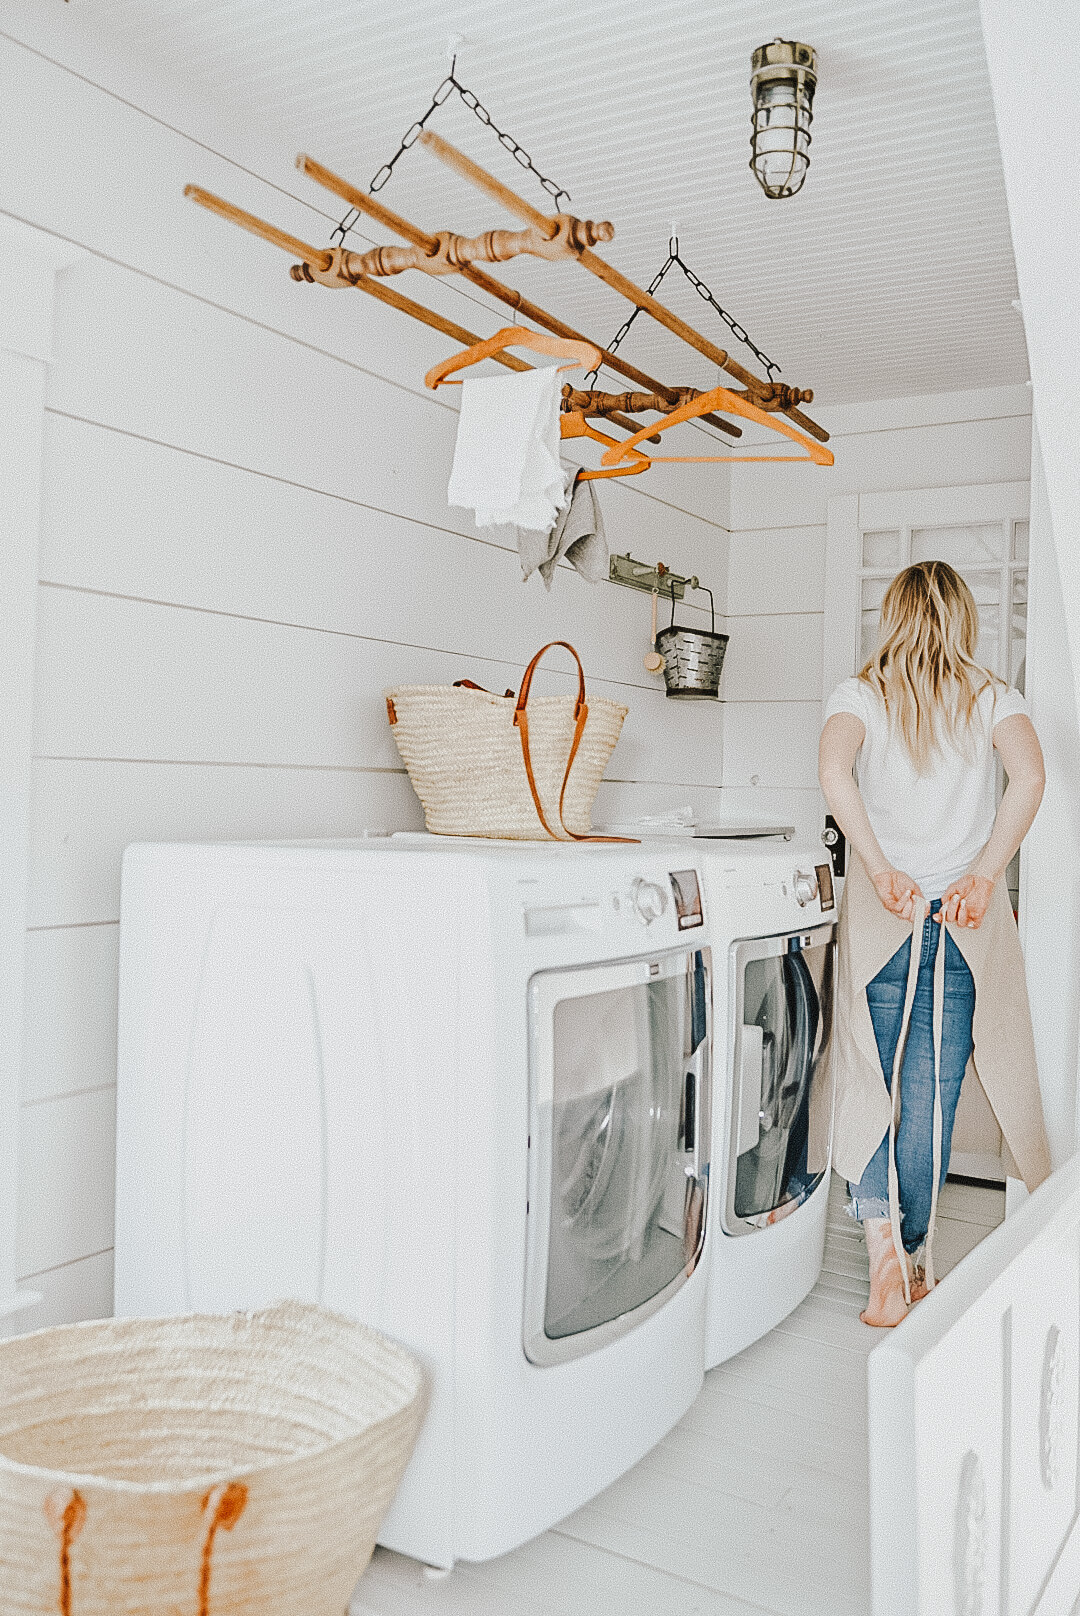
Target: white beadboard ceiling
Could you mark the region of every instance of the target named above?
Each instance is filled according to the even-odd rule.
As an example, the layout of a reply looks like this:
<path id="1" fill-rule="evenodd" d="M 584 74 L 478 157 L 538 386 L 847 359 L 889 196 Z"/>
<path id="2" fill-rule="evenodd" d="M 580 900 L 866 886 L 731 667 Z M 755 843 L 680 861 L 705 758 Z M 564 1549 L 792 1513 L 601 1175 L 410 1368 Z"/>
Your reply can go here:
<path id="1" fill-rule="evenodd" d="M 643 284 L 666 257 L 670 222 L 677 220 L 683 256 L 796 385 L 815 387 L 818 402 L 863 401 L 1024 381 L 1027 365 L 996 134 L 976 0 L 712 0 L 663 0 L 649 12 L 615 0 L 382 0 L 77 0 L 103 35 L 250 125 L 269 129 L 365 187 L 445 75 L 447 33 L 461 34 L 457 76 L 572 197 L 572 212 L 617 226 L 606 256 Z M 777 34 L 810 42 L 820 53 L 811 165 L 803 192 L 785 202 L 765 199 L 748 169 L 750 53 Z M 417 146 L 402 159 L 381 198 L 425 228 L 474 231 L 511 221 Z M 608 340 L 629 310 L 623 301 L 578 267 L 518 259 L 497 273 L 600 340 Z M 431 125 L 542 207 L 550 201 L 454 96 L 434 116 Z M 642 315 L 625 343 L 626 356 L 670 382 L 715 382 L 709 364 Z M 740 359 L 749 358 L 675 270 L 660 295 Z M 410 270 L 396 284 L 423 298 L 424 277 Z M 290 171 L 281 181 L 301 191 L 305 182 Z"/>

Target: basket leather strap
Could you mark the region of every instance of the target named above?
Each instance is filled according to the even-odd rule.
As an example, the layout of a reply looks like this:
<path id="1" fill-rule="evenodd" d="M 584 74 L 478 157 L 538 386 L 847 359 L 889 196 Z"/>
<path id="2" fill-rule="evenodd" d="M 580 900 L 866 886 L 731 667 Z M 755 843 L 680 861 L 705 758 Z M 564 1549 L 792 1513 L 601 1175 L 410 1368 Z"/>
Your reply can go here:
<path id="1" fill-rule="evenodd" d="M 563 815 L 565 795 L 570 775 L 588 719 L 588 708 L 585 697 L 585 682 L 583 666 L 576 650 L 569 642 L 557 641 L 545 645 L 531 660 L 525 672 L 515 705 L 513 723 L 520 733 L 525 771 L 536 811 L 543 827 L 552 839 L 562 840 L 548 823 L 536 784 L 529 745 L 527 704 L 533 676 L 539 663 L 548 650 L 558 646 L 567 649 L 573 657 L 578 669 L 579 683 L 574 712 L 575 728 L 559 796 L 559 823 L 566 837 L 575 841 L 626 843 L 636 844 L 636 838 L 600 836 L 589 833 L 575 833 L 566 826 Z"/>
<path id="2" fill-rule="evenodd" d="M 453 682 L 453 688 L 465 688 L 487 694 L 494 694 L 473 681 L 468 679 L 461 679 Z M 515 693 L 512 688 L 508 688 L 504 693 L 503 699 L 514 697 Z"/>

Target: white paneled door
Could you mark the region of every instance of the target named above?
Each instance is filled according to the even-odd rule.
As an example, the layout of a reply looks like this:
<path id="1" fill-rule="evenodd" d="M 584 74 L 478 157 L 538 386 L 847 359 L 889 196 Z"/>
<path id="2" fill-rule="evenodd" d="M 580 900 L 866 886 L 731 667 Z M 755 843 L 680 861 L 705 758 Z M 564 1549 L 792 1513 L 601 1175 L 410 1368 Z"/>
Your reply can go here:
<path id="1" fill-rule="evenodd" d="M 1072 1616 L 1080 1607 L 1080 1493 L 1078 1465 L 1080 1386 L 1080 1162 L 1077 1155 L 977 1247 L 868 1357 L 872 1616 Z"/>
<path id="2" fill-rule="evenodd" d="M 826 573 L 824 690 L 827 696 L 839 681 L 854 674 L 877 645 L 879 610 L 887 585 L 899 570 L 914 562 L 937 559 L 949 562 L 965 577 L 975 597 L 980 616 L 979 660 L 1010 683 L 1023 688 L 1027 622 L 1028 524 L 1030 493 L 1027 481 L 851 495 L 829 501 Z"/>
<path id="3" fill-rule="evenodd" d="M 1004 483 L 881 492 L 844 496 L 828 501 L 823 687 L 826 699 L 838 683 L 857 672 L 878 643 L 879 610 L 887 585 L 900 569 L 914 562 L 939 558 L 955 566 L 971 587 L 979 610 L 980 634 L 977 655 L 981 663 L 1012 685 L 1024 688 L 1027 635 L 1029 483 Z M 963 1089 L 954 1133 L 951 1168 L 954 1173 L 1002 1181 L 1009 1175 L 1010 1163 L 1002 1157 L 1002 1136 L 981 1087 L 970 1070 Z M 1019 904 L 1019 859 L 1010 866 L 1008 880 L 1015 910 Z"/>

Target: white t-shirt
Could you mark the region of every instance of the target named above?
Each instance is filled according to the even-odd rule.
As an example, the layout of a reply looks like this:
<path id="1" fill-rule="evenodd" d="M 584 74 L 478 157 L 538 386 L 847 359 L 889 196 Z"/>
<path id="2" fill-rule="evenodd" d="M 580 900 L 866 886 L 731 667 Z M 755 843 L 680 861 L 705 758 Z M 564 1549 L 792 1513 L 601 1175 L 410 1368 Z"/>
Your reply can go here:
<path id="1" fill-rule="evenodd" d="M 891 728 L 881 694 L 863 680 L 851 677 L 836 688 L 826 705 L 826 719 L 841 711 L 853 714 L 864 723 L 866 734 L 857 756 L 858 783 L 872 828 L 889 863 L 915 879 L 927 900 L 940 898 L 950 883 L 966 871 L 991 835 L 996 809 L 996 769 L 992 736 L 995 725 L 1007 717 L 1029 712 L 1024 697 L 1016 690 L 998 685 L 983 692 L 973 713 L 970 758 L 948 745 L 933 754 L 927 775 L 919 775 L 900 736 Z"/>

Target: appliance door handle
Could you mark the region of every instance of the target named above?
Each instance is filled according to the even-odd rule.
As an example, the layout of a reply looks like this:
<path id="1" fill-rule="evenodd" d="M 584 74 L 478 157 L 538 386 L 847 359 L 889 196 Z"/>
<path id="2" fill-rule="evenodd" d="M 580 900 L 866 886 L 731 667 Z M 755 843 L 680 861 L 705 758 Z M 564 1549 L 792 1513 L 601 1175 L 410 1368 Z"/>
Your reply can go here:
<path id="1" fill-rule="evenodd" d="M 704 1056 L 708 1042 L 704 1040 L 686 1063 L 684 1083 L 684 1149 L 691 1162 L 686 1167 L 687 1176 L 700 1179 L 708 1159 L 708 1110 L 703 1092 L 705 1083 Z"/>

